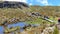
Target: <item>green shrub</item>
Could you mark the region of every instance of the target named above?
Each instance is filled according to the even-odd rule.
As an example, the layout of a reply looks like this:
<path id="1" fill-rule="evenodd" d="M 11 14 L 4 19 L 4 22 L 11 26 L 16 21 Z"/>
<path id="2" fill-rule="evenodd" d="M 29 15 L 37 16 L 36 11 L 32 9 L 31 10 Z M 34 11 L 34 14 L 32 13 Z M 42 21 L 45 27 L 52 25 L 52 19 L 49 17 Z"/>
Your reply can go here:
<path id="1" fill-rule="evenodd" d="M 59 34 L 59 31 L 57 27 L 55 27 L 53 34 Z"/>

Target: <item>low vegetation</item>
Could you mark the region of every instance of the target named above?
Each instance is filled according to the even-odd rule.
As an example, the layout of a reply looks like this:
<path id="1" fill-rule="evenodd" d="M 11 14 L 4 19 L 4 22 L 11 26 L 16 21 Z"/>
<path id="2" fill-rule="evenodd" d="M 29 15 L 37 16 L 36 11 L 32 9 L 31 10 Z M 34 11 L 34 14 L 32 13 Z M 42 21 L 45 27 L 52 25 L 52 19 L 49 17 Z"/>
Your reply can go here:
<path id="1" fill-rule="evenodd" d="M 51 24 L 55 24 L 55 23 L 52 23 L 40 18 L 44 16 L 48 16 L 50 20 L 51 19 L 51 20 L 57 21 L 57 18 L 60 17 L 59 13 L 60 14 L 60 7 L 59 6 L 30 6 L 30 8 L 25 8 L 24 6 L 23 9 L 19 9 L 19 8 L 0 8 L 0 25 L 5 27 L 4 28 L 7 27 L 7 25 L 12 24 L 23 21 L 23 22 L 29 23 L 29 24 L 40 24 L 41 26 L 36 27 L 35 29 L 34 27 L 30 27 L 31 29 L 28 30 L 24 30 L 23 33 L 22 32 L 16 32 L 16 31 L 14 31 L 15 32 L 15 34 L 17 33 L 20 33 L 21 34 L 21 33 L 23 34 L 26 34 L 27 31 L 27 34 L 36 34 L 36 33 L 39 34 L 39 32 L 41 32 L 41 34 L 45 28 L 50 27 L 51 26 Z M 43 16 L 38 16 L 38 17 L 34 15 L 30 15 L 35 12 L 37 13 L 37 12 Z M 58 30 L 56 29 L 55 30 L 53 28 L 54 32 L 53 32 L 55 34 L 55 33 L 58 34 Z M 7 20 L 7 24 L 6 25 L 4 25 L 6 20 Z M 40 28 L 42 28 L 40 29 Z M 40 31 L 40 30 L 42 30 Z M 14 20 L 15 19 L 15 20 Z M 4 24 L 3 24 L 4 23 Z M 47 25 L 48 25 L 48 26 Z M 54 25 L 53 25 L 54 26 Z M 49 30 L 49 29 L 48 29 Z M 33 31 L 33 32 L 32 31 Z M 25 32 L 25 33 L 24 33 Z M 32 32 L 32 33 L 31 33 Z M 38 33 L 37 33 L 38 32 Z"/>

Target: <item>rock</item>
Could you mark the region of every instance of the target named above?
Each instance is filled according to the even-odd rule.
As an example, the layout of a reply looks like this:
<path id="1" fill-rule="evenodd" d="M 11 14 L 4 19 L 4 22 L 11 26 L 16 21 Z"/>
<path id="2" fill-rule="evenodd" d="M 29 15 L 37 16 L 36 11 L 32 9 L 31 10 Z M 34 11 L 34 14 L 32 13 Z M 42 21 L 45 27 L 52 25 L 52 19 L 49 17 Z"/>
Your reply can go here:
<path id="1" fill-rule="evenodd" d="M 45 16 L 43 17 L 49 19 L 49 17 L 47 16 Z"/>
<path id="2" fill-rule="evenodd" d="M 4 31 L 6 33 L 13 32 L 17 30 L 20 30 L 20 27 L 17 26 L 17 27 L 6 28 Z"/>
<path id="3" fill-rule="evenodd" d="M 58 24 L 56 25 L 59 30 L 60 30 L 60 24 Z"/>
<path id="4" fill-rule="evenodd" d="M 8 19 L 8 24 L 12 24 L 15 23 L 20 22 L 21 19 L 19 18 L 14 18 L 16 17 L 13 18 L 9 20 Z"/>
<path id="5" fill-rule="evenodd" d="M 21 9 L 23 8 L 20 6 L 29 7 L 26 3 L 20 2 L 15 2 L 9 1 L 5 1 L 1 2 L 0 0 L 0 8 L 17 8 L 17 7 Z"/>
<path id="6" fill-rule="evenodd" d="M 38 12 L 33 12 L 32 15 L 39 16 L 40 16 L 42 15 Z"/>
<path id="7" fill-rule="evenodd" d="M 55 27 L 48 27 L 44 29 L 42 33 L 43 34 L 53 34 L 54 30 Z"/>

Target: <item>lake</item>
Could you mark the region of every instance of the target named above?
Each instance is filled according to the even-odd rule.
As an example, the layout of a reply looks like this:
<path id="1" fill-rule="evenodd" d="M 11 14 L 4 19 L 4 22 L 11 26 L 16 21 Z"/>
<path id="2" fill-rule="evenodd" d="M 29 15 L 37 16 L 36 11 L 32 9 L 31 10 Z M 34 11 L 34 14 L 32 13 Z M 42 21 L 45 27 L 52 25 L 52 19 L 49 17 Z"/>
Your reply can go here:
<path id="1" fill-rule="evenodd" d="M 24 22 L 19 22 L 15 24 L 11 24 L 7 26 L 9 28 L 13 26 L 13 27 L 20 26 L 20 30 L 21 32 L 25 29 L 21 29 L 26 25 L 28 26 L 28 24 Z M 4 29 L 1 25 L 0 28 L 0 33 L 3 34 Z M 38 24 L 32 24 L 32 26 L 38 26 Z"/>

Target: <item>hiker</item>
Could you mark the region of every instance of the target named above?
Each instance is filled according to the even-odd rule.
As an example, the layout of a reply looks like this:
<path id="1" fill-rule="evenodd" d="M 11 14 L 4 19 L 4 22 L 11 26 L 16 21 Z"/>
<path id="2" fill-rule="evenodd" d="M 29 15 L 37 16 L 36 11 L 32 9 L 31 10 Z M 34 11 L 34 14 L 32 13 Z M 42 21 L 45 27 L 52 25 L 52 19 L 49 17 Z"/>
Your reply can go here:
<path id="1" fill-rule="evenodd" d="M 60 30 L 60 18 L 58 18 L 58 23 L 56 25 L 57 29 Z"/>
<path id="2" fill-rule="evenodd" d="M 58 22 L 60 25 L 60 19 L 59 17 Z"/>

